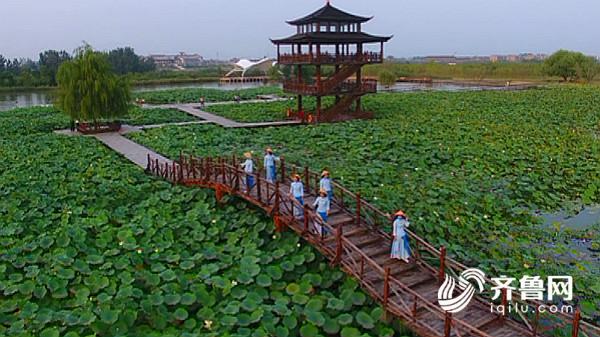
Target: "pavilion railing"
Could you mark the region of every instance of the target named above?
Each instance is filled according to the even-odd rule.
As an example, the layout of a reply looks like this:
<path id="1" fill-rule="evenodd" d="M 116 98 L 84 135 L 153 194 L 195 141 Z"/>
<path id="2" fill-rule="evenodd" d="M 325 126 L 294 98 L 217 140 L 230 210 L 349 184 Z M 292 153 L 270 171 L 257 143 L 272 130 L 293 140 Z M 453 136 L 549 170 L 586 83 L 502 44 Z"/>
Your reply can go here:
<path id="1" fill-rule="evenodd" d="M 327 53 L 315 54 L 317 53 L 307 54 L 306 53 L 300 54 L 280 54 L 279 57 L 278 62 L 284 64 L 295 64 L 299 63 L 316 64 L 327 64 L 350 63 L 380 63 L 383 61 L 382 54 L 374 52 L 364 52 L 362 53 L 356 53 L 345 55 L 338 55 Z"/>
<path id="2" fill-rule="evenodd" d="M 339 93 L 339 94 L 356 92 L 361 93 L 377 93 L 377 80 L 371 79 L 363 79 L 358 86 L 357 80 L 348 80 L 332 85 L 330 89 L 324 85 L 319 86 L 318 84 L 309 84 L 298 81 L 284 81 L 283 87 L 285 91 L 300 93 L 307 95 Z"/>
<path id="3" fill-rule="evenodd" d="M 491 337 L 480 329 L 446 312 L 436 303 L 431 302 L 390 274 L 390 269 L 382 267 L 344 236 L 344 225 L 333 227 L 323 221 L 313 208 L 307 205 L 301 206 L 296 199 L 282 192 L 279 185 L 291 183 L 289 177 L 294 174 L 301 174 L 306 194 L 313 195 L 319 190 L 320 175 L 306 167 L 287 165 L 283 157 L 278 164 L 278 180 L 273 183 L 262 177 L 262 168 L 253 174 L 255 185 L 253 190 L 248 190 L 244 180 L 248 174 L 243 171 L 236 157 L 202 158 L 181 155 L 178 161 L 163 163 L 148 156 L 147 172 L 175 183 L 212 187 L 216 189 L 218 199 L 225 192 L 237 195 L 261 207 L 274 216 L 276 224 L 283 222 L 321 250 L 334 264 L 338 264 L 359 280 L 365 289 L 383 304 L 385 310 L 402 318 L 407 322 L 440 336 L 462 335 Z M 579 309 L 572 315 L 561 313 L 541 313 L 537 310 L 528 314 L 498 314 L 497 318 L 522 331 L 524 336 L 534 336 L 552 334 L 564 335 L 570 333 L 572 337 L 600 337 L 600 328 L 582 320 Z M 391 222 L 389 214 L 382 211 L 362 198 L 359 193 L 353 193 L 334 180 L 334 203 L 347 213 L 353 216 L 355 225 L 364 226 L 385 238 L 392 240 L 389 231 Z M 447 255 L 445 247 L 437 249 L 412 231 L 408 231 L 417 263 L 428 270 L 442 282 L 446 274 L 457 276 L 468 268 Z M 417 316 L 425 310 L 444 322 L 443 331 L 439 331 L 426 324 L 420 323 Z M 483 309 L 490 310 L 492 291 L 488 286 L 472 305 L 478 305 Z M 538 301 L 522 301 L 516 298 L 515 303 L 536 308 L 546 304 Z M 494 303 L 507 304 L 506 294 L 502 293 L 501 301 Z M 381 285 L 374 281 L 378 277 L 384 281 Z M 513 292 L 513 298 L 519 296 L 519 292 Z M 301 211 L 304 215 L 302 219 L 297 216 Z M 486 279 L 489 286 L 492 280 Z"/>

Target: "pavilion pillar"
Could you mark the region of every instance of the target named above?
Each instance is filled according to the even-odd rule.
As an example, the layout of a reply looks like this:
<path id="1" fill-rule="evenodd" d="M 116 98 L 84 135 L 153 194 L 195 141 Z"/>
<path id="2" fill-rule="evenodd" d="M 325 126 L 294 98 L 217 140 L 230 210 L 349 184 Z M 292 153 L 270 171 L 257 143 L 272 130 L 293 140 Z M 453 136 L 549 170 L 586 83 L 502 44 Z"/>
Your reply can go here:
<path id="1" fill-rule="evenodd" d="M 302 83 L 303 82 L 302 69 L 302 65 L 298 65 L 297 68 L 298 74 L 297 72 L 297 77 L 298 83 Z M 303 99 L 302 95 L 298 95 L 298 105 L 297 110 L 299 114 L 302 111 L 303 107 Z"/>
<path id="2" fill-rule="evenodd" d="M 321 46 L 322 45 L 318 44 L 316 46 L 316 54 L 317 60 L 320 60 L 321 54 Z"/>
<path id="3" fill-rule="evenodd" d="M 320 122 L 321 118 L 322 106 L 322 100 L 321 96 L 317 96 L 316 101 L 317 118 L 317 122 Z"/>
<path id="4" fill-rule="evenodd" d="M 317 91 L 320 92 L 322 91 L 322 80 L 321 69 L 321 65 L 316 65 L 316 73 Z"/>

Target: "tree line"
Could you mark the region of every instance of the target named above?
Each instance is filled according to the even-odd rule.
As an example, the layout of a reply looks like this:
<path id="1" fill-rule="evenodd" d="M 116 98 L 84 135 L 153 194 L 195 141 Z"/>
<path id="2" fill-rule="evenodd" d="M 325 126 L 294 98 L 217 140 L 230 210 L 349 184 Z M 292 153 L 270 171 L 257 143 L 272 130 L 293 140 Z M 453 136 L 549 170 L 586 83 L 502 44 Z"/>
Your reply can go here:
<path id="1" fill-rule="evenodd" d="M 65 62 L 74 59 L 67 51 L 47 50 L 39 54 L 38 61 L 27 59 L 8 59 L 0 54 L 0 87 L 53 87 L 57 85 L 57 75 L 59 67 Z M 106 56 L 108 62 L 115 73 L 121 75 L 154 71 L 156 67 L 153 61 L 136 54 L 133 48 L 129 47 L 124 47 L 101 53 Z"/>
<path id="2" fill-rule="evenodd" d="M 554 80 L 559 79 L 564 82 L 580 82 L 591 83 L 600 76 L 600 64 L 597 59 L 579 52 L 563 50 L 559 50 L 542 62 L 528 62 L 514 63 L 498 62 L 455 64 L 433 63 L 417 64 L 386 62 L 382 64 L 367 66 L 364 71 L 366 76 L 377 76 L 384 85 L 392 85 L 399 77 L 429 77 L 437 79 L 464 79 L 481 81 L 485 79 L 508 80 Z"/>

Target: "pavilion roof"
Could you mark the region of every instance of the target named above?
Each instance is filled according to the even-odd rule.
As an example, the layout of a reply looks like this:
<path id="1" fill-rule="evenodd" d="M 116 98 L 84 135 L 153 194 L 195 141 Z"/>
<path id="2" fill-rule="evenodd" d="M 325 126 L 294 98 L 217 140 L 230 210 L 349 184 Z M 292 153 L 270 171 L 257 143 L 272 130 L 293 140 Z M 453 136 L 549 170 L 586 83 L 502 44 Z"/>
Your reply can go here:
<path id="1" fill-rule="evenodd" d="M 356 43 L 367 43 L 386 42 L 390 40 L 393 36 L 377 36 L 361 32 L 350 32 L 346 33 L 336 32 L 315 32 L 311 33 L 306 33 L 293 35 L 285 38 L 277 39 L 270 39 L 275 44 L 284 44 L 307 43 L 333 44 Z"/>
<path id="2" fill-rule="evenodd" d="M 315 23 L 320 22 L 336 22 L 357 23 L 361 23 L 369 21 L 373 17 L 364 17 L 348 13 L 337 8 L 333 6 L 328 2 L 325 6 L 310 14 L 302 18 L 301 18 L 287 22 L 292 25 L 299 25 Z"/>

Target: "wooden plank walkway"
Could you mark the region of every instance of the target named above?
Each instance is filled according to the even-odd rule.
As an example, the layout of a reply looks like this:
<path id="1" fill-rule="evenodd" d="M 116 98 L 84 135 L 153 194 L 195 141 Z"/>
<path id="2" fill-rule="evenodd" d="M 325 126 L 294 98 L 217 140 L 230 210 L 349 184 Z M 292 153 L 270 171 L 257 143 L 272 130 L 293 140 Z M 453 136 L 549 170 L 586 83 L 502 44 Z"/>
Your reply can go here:
<path id="1" fill-rule="evenodd" d="M 438 290 L 446 275 L 458 275 L 468 268 L 447 256 L 445 248 L 437 249 L 409 230 L 414 258 L 409 264 L 398 261 L 389 257 L 392 238 L 383 228 L 390 223 L 389 216 L 339 184 L 334 183 L 336 193 L 329 220 L 326 224 L 310 206 L 315 199 L 315 193 L 318 189 L 319 175 L 305 168 L 287 167 L 283 161 L 278 168 L 280 180 L 272 183 L 265 180 L 260 173 L 255 175 L 256 186 L 249 191 L 245 185 L 246 174 L 242 171 L 236 158 L 202 158 L 186 157 L 182 155 L 177 161 L 164 165 L 150 158 L 146 171 L 177 184 L 215 189 L 218 201 L 227 193 L 242 198 L 263 209 L 274 218 L 275 225 L 280 231 L 287 227 L 309 242 L 334 264 L 339 266 L 348 274 L 357 279 L 365 291 L 374 299 L 383 305 L 386 312 L 401 320 L 407 326 L 421 336 L 442 337 L 458 336 L 501 337 L 530 336 L 551 336 L 555 333 L 571 332 L 574 336 L 600 337 L 600 328 L 580 320 L 579 311 L 574 315 L 541 313 L 537 315 L 500 314 L 491 312 L 491 289 L 476 297 L 465 310 L 453 315 L 442 310 L 437 302 Z M 305 205 L 301 206 L 295 199 L 289 196 L 289 177 L 296 173 L 303 174 L 305 189 Z M 541 302 L 514 300 L 515 304 L 526 305 L 537 308 Z M 513 292 L 513 299 L 519 296 L 518 292 Z M 326 228 L 326 234 L 318 228 Z"/>
<path id="2" fill-rule="evenodd" d="M 443 311 L 436 301 L 439 285 L 446 274 L 458 275 L 468 267 L 446 256 L 445 248 L 437 249 L 409 230 L 414 259 L 409 264 L 390 259 L 389 254 L 392 238 L 384 229 L 390 222 L 388 215 L 362 199 L 359 194 L 355 194 L 334 182 L 335 195 L 329 221 L 325 223 L 309 205 L 314 201 L 319 182 L 319 175 L 306 168 L 288 167 L 283 160 L 278 169 L 280 180 L 276 182 L 267 182 L 260 173 L 255 175 L 256 186 L 249 191 L 245 185 L 246 174 L 242 171 L 236 158 L 200 158 L 180 156 L 179 160 L 174 161 L 126 138 L 119 133 L 106 133 L 93 136 L 148 172 L 177 184 L 215 189 L 218 201 L 227 193 L 239 197 L 263 209 L 273 218 L 278 230 L 289 228 L 310 243 L 335 265 L 357 280 L 365 291 L 385 308 L 385 312 L 401 320 L 403 324 L 421 336 L 432 337 L 464 337 L 468 336 L 487 337 L 550 336 L 559 333 L 571 332 L 572 337 L 600 337 L 600 329 L 580 319 L 578 310 L 574 318 L 564 314 L 517 315 L 513 314 L 502 315 L 490 312 L 489 290 L 474 299 L 465 310 L 454 315 Z M 289 195 L 289 176 L 296 173 L 303 174 L 306 195 L 304 207 Z M 515 301 L 519 305 L 528 305 L 536 307 L 542 303 Z M 514 298 L 519 296 L 518 292 L 513 292 Z"/>
<path id="3" fill-rule="evenodd" d="M 173 109 L 179 110 L 193 116 L 201 119 L 205 121 L 219 125 L 225 128 L 254 128 L 271 127 L 288 126 L 301 125 L 302 121 L 296 120 L 275 121 L 267 122 L 256 122 L 252 123 L 238 122 L 209 112 L 203 111 L 200 105 L 196 103 L 188 103 L 185 104 L 143 105 L 143 108 L 148 109 L 156 108 Z M 245 104 L 271 102 L 283 101 L 287 101 L 287 99 L 279 98 L 281 99 L 257 100 L 250 100 L 242 101 L 238 103 L 229 101 L 225 102 L 220 102 L 206 103 L 205 106 L 239 104 Z"/>
<path id="4" fill-rule="evenodd" d="M 94 137 L 135 164 L 143 168 L 147 166 L 149 156 L 150 156 L 161 165 L 172 165 L 172 161 L 165 157 L 139 144 L 128 139 L 119 133 L 104 133 L 92 136 Z"/>

